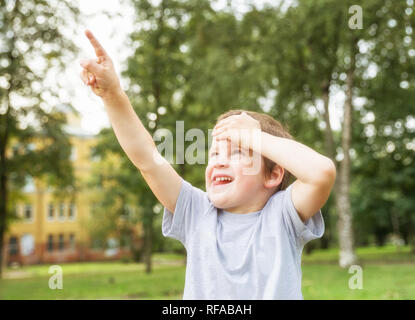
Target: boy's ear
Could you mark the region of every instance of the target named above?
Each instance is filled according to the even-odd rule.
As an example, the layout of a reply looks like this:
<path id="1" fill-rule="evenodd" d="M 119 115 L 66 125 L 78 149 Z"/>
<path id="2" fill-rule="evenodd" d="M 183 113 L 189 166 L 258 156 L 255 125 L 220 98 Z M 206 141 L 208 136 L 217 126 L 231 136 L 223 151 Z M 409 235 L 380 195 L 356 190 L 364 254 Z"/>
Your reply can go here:
<path id="1" fill-rule="evenodd" d="M 284 172 L 285 174 L 284 168 L 278 165 L 274 165 L 274 167 L 271 173 L 268 177 L 265 178 L 264 183 L 264 187 L 268 189 L 270 189 L 279 186 L 282 182 L 283 176 L 284 178 Z"/>

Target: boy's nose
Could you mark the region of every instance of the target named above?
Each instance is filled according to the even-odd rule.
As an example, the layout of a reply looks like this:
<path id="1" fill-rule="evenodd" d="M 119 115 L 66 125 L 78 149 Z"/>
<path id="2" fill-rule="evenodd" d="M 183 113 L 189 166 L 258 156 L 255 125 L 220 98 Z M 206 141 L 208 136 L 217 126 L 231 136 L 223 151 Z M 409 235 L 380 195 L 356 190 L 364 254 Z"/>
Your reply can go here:
<path id="1" fill-rule="evenodd" d="M 228 167 L 229 165 L 229 159 L 228 155 L 224 154 L 219 156 L 218 156 L 215 163 L 215 166 L 220 167 Z"/>

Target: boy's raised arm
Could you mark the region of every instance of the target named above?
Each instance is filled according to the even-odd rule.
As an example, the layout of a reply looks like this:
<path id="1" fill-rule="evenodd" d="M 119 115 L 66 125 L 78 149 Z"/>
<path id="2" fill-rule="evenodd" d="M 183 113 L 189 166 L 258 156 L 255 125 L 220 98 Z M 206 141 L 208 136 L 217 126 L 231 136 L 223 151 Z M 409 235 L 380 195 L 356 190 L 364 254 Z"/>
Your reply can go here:
<path id="1" fill-rule="evenodd" d="M 95 50 L 97 58 L 88 60 L 81 61 L 81 65 L 83 69 L 81 73 L 81 78 L 86 85 L 90 86 L 93 92 L 103 100 L 107 112 L 113 129 L 122 148 L 132 162 L 140 171 L 149 186 L 157 198 L 169 211 L 174 212 L 177 199 L 180 191 L 182 180 L 172 166 L 166 161 L 159 154 L 152 138 L 133 109 L 127 96 L 122 90 L 111 59 L 91 32 L 87 30 L 85 33 Z"/>

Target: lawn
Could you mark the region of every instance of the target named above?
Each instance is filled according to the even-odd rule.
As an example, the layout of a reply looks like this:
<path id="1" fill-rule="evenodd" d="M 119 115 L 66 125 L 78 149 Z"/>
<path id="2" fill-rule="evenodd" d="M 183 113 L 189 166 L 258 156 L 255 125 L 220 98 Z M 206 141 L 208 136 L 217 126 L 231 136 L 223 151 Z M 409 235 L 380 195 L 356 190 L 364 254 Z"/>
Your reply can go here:
<path id="1" fill-rule="evenodd" d="M 183 257 L 170 254 L 166 255 L 156 254 L 154 258 L 154 271 L 150 274 L 145 274 L 143 264 L 137 263 L 107 262 L 81 263 L 61 264 L 63 271 L 63 290 L 51 290 L 48 286 L 49 276 L 48 271 L 49 265 L 24 266 L 17 269 L 5 269 L 5 278 L 0 283 L 0 299 L 181 299 L 184 284 L 185 272 Z M 336 263 L 337 251 L 333 249 L 326 251 L 315 251 L 310 255 L 303 254 L 303 294 L 305 299 L 415 299 L 415 272 L 414 255 L 409 253 L 409 248 L 403 248 L 399 251 L 392 247 L 382 248 L 362 248 L 357 250 L 363 272 L 363 288 L 353 290 L 349 288 L 349 280 L 353 275 L 346 269 L 339 268 Z"/>
<path id="2" fill-rule="evenodd" d="M 355 249 L 360 263 L 388 263 L 415 263 L 415 254 L 411 253 L 411 248 L 408 246 L 403 246 L 398 248 L 392 245 L 389 245 L 381 247 L 364 247 Z M 338 260 L 338 248 L 329 248 L 331 249 L 319 250 L 314 250 L 310 255 L 303 253 L 302 260 L 305 263 L 332 263 L 337 264 Z"/>
<path id="3" fill-rule="evenodd" d="M 415 264 L 368 264 L 362 266 L 363 276 L 363 289 L 349 289 L 349 279 L 354 275 L 349 273 L 347 269 L 342 269 L 335 265 L 331 264 L 313 264 L 311 265 L 303 265 L 303 271 L 302 290 L 304 299 L 356 299 L 360 300 L 365 299 L 415 299 Z"/>

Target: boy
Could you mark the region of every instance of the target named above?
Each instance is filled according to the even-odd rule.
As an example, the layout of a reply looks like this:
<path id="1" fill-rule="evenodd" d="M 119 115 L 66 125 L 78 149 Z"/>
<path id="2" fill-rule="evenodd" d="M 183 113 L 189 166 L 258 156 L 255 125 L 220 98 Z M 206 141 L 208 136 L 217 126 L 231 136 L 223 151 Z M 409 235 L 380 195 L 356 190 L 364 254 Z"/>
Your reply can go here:
<path id="1" fill-rule="evenodd" d="M 94 48 L 98 59 L 82 61 L 81 79 L 103 100 L 115 133 L 124 151 L 141 173 L 156 197 L 165 207 L 162 229 L 164 235 L 180 240 L 187 249 L 187 263 L 184 299 L 302 299 L 301 286 L 301 255 L 303 247 L 308 241 L 321 237 L 324 232 L 324 223 L 320 209 L 327 200 L 335 180 L 336 170 L 332 161 L 309 148 L 293 140 L 277 121 L 266 115 L 238 110 L 229 112 L 221 116 L 212 134 L 214 138 L 209 153 L 205 175 L 207 192 L 198 189 L 182 179 L 167 161 L 159 161 L 161 158 L 152 139 L 133 110 L 127 96 L 121 89 L 110 58 L 89 30 L 85 33 Z M 260 155 L 260 170 L 247 173 L 254 163 L 253 155 Z M 259 142 L 244 135 L 234 134 L 243 130 L 258 133 Z M 286 188 L 290 172 L 298 179 Z"/>

